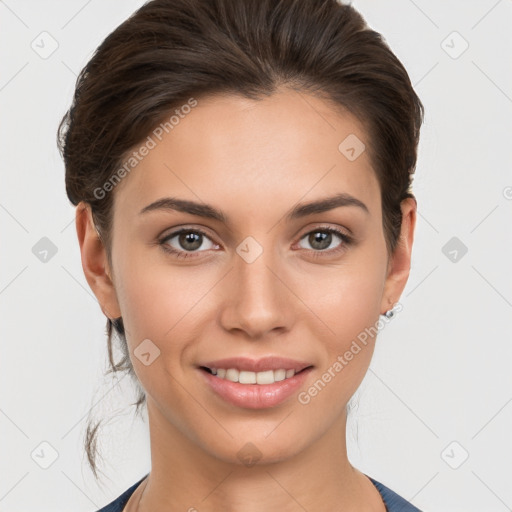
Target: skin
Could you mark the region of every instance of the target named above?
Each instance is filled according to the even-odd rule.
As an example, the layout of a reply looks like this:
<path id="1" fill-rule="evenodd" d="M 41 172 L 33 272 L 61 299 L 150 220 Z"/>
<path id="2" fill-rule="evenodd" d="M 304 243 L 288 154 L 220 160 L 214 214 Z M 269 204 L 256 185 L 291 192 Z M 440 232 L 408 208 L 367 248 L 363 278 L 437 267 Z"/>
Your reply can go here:
<path id="1" fill-rule="evenodd" d="M 201 361 L 240 355 L 256 358 L 272 354 L 308 361 L 315 366 L 301 390 L 307 390 L 348 349 L 359 333 L 376 324 L 382 314 L 397 302 L 408 280 L 416 215 L 416 202 L 409 198 L 402 203 L 402 228 L 399 245 L 391 256 L 387 253 L 382 225 L 380 190 L 367 150 L 351 162 L 337 148 L 350 133 L 370 144 L 361 124 L 351 115 L 334 110 L 326 101 L 303 93 L 282 89 L 259 102 L 228 94 L 200 98 L 198 104 L 115 188 L 111 268 L 94 226 L 88 204 L 78 204 L 76 222 L 84 273 L 106 316 L 123 317 L 132 364 L 147 395 L 152 464 L 146 487 L 139 486 L 125 510 L 154 511 L 253 511 L 269 510 L 318 512 L 328 510 L 385 512 L 384 502 L 370 480 L 348 462 L 346 444 L 346 404 L 361 382 L 370 364 L 376 338 L 369 338 L 367 345 L 305 406 L 293 395 L 277 407 L 255 410 L 236 407 L 223 401 L 204 384 L 195 366 Z M 225 212 L 230 224 L 176 211 L 154 211 L 140 216 L 141 208 L 166 195 L 208 203 Z M 283 216 L 299 202 L 306 202 L 345 192 L 365 203 L 370 213 L 352 205 L 290 221 Z M 208 236 L 194 253 L 175 236 L 167 245 L 197 255 L 186 260 L 166 253 L 156 240 L 183 226 L 204 230 Z M 351 232 L 356 242 L 348 245 L 335 235 L 324 252 L 307 235 L 327 226 Z M 247 263 L 235 250 L 248 235 L 256 239 L 264 251 L 253 263 Z M 151 339 L 161 354 L 147 367 L 132 353 L 143 339 Z M 261 453 L 261 459 L 251 468 L 243 464 L 236 453 L 250 441 Z"/>

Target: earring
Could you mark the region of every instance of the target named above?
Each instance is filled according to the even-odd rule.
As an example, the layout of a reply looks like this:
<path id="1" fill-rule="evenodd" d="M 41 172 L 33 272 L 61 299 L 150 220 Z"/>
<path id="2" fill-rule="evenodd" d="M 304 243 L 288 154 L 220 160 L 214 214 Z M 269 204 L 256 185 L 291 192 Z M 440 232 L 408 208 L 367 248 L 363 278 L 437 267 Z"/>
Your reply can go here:
<path id="1" fill-rule="evenodd" d="M 394 309 L 391 309 L 387 311 L 384 313 L 384 317 L 385 316 L 389 319 L 393 318 L 395 314 L 396 313 L 392 310 Z"/>

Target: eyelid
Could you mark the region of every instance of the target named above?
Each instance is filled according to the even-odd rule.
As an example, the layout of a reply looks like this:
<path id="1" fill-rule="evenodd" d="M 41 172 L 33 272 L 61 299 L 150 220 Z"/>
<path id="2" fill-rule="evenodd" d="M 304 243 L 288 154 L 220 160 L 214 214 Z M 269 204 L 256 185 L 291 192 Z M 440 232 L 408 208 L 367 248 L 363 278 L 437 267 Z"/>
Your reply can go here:
<path id="1" fill-rule="evenodd" d="M 355 244 L 355 240 L 353 236 L 349 234 L 342 228 L 338 226 L 335 227 L 326 225 L 322 225 L 311 228 L 308 228 L 299 238 L 297 243 L 300 243 L 304 238 L 312 233 L 319 232 L 327 232 L 335 235 L 342 241 L 336 248 L 322 250 L 306 249 L 308 253 L 312 254 L 314 258 L 323 256 L 327 257 L 337 255 L 346 250 L 350 246 Z"/>
<path id="2" fill-rule="evenodd" d="M 201 251 L 192 251 L 178 250 L 173 247 L 169 246 L 167 242 L 172 239 L 184 232 L 187 233 L 192 233 L 199 234 L 204 237 L 208 239 L 214 246 L 219 246 L 219 245 L 210 234 L 208 234 L 204 228 L 193 227 L 187 226 L 181 226 L 172 230 L 168 233 L 160 236 L 157 238 L 157 244 L 161 246 L 166 252 L 171 253 L 176 255 L 180 254 L 181 255 L 185 254 L 189 256 L 186 257 L 195 257 L 192 255 L 199 253 L 206 252 L 205 250 Z"/>
<path id="3" fill-rule="evenodd" d="M 167 234 L 162 234 L 157 237 L 161 240 L 170 238 L 183 232 L 196 232 L 201 234 L 207 237 L 213 241 L 213 236 L 209 232 L 207 228 L 202 226 L 186 225 L 176 226 L 175 227 L 166 229 L 162 232 Z"/>
<path id="4" fill-rule="evenodd" d="M 320 231 L 327 231 L 335 233 L 342 235 L 348 239 L 352 239 L 354 238 L 351 231 L 347 228 L 338 225 L 334 226 L 333 225 L 325 224 L 320 223 L 315 225 L 311 227 L 311 226 L 307 227 L 299 237 L 299 240 L 303 238 L 304 236 L 313 232 Z"/>
<path id="5" fill-rule="evenodd" d="M 206 231 L 203 227 L 183 226 L 177 228 L 164 235 L 159 236 L 156 243 L 161 246 L 164 251 L 177 257 L 188 258 L 201 257 L 195 255 L 207 252 L 211 249 L 199 251 L 192 251 L 178 250 L 168 245 L 167 241 L 184 232 L 191 232 L 202 235 L 212 242 L 215 246 L 221 246 Z M 346 232 L 348 229 L 339 227 L 335 227 L 327 225 L 319 225 L 310 227 L 300 235 L 295 245 L 308 235 L 315 232 L 322 231 L 331 233 L 339 237 L 342 242 L 339 246 L 333 249 L 323 250 L 305 249 L 308 253 L 312 253 L 316 257 L 327 256 L 336 254 L 347 249 L 347 247 L 355 242 L 354 237 Z"/>

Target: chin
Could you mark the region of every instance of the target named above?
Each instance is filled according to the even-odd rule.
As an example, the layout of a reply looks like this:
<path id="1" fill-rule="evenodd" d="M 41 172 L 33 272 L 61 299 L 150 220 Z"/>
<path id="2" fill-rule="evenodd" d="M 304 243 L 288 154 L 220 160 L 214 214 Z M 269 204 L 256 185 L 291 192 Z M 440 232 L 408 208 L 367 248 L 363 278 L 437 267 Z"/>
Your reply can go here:
<path id="1" fill-rule="evenodd" d="M 226 463 L 235 465 L 248 467 L 269 465 L 279 463 L 295 457 L 300 452 L 303 447 L 304 439 L 303 432 L 301 436 L 301 442 L 295 441 L 289 435 L 285 436 L 280 436 L 274 431 L 271 435 L 274 439 L 269 439 L 267 434 L 261 434 L 247 435 L 242 438 L 232 439 L 227 443 L 213 447 L 208 450 L 212 456 Z"/>

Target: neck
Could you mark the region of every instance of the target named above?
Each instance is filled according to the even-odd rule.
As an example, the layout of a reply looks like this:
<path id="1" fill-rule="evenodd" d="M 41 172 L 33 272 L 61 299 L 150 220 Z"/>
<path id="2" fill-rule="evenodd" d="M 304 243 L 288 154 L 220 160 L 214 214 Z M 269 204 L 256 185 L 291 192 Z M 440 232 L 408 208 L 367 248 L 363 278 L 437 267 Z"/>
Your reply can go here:
<path id="1" fill-rule="evenodd" d="M 149 418 L 152 468 L 144 488 L 137 512 L 159 511 L 178 512 L 212 512 L 220 510 L 224 512 L 274 510 L 282 512 L 339 510 L 364 512 L 385 510 L 380 494 L 367 477 L 349 464 L 346 449 L 346 413 L 326 432 L 312 444 L 303 448 L 299 446 L 291 456 L 273 452 L 272 458 L 261 454 L 258 463 L 245 465 L 239 460 L 223 459 L 203 449 L 167 419 L 148 395 L 148 414 Z M 246 451 L 255 450 L 246 444 Z"/>

